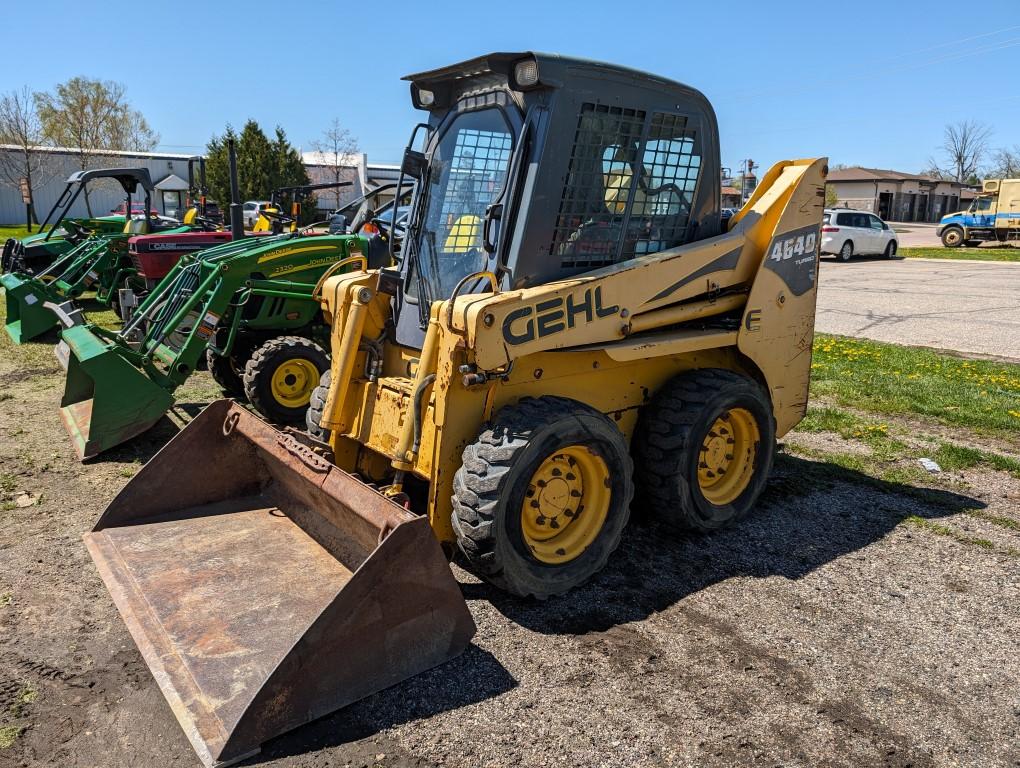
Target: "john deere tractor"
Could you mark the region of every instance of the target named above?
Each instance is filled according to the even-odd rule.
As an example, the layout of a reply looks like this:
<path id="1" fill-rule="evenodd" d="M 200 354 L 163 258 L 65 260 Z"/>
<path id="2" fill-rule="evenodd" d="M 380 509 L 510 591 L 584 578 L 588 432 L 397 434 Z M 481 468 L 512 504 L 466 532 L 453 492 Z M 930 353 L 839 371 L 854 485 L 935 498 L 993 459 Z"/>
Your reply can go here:
<path id="1" fill-rule="evenodd" d="M 35 338 L 59 326 L 59 317 L 52 307 L 60 305 L 66 315 L 74 311 L 72 302 L 88 290 L 95 290 L 98 304 L 107 306 L 116 301 L 119 289 L 136 270 L 128 252 L 128 241 L 131 236 L 153 232 L 187 232 L 192 226 L 174 226 L 177 222 L 153 216 L 151 212 L 152 183 L 147 168 L 116 168 L 80 172 L 71 177 L 80 192 L 88 181 L 98 178 L 114 178 L 126 193 L 126 211 L 130 212 L 132 195 L 140 190 L 144 193 L 144 213 L 139 216 L 128 215 L 119 232 L 96 232 L 65 220 L 63 225 L 75 230 L 80 240 L 45 266 L 37 268 L 33 274 L 10 272 L 0 276 L 0 282 L 5 290 L 7 313 L 6 331 L 14 342 L 19 344 Z M 69 209 L 78 193 L 74 192 L 64 207 L 64 213 Z M 27 256 L 17 257 L 24 261 Z"/>
<path id="2" fill-rule="evenodd" d="M 777 439 L 803 418 L 807 405 L 826 160 L 778 161 L 726 227 L 721 223 L 718 131 L 714 112 L 702 93 L 674 81 L 617 66 L 536 53 L 498 53 L 409 77 L 413 104 L 428 114 L 403 158 L 403 173 L 419 181 L 398 266 L 328 275 L 316 293 L 331 327 L 330 379 L 312 409 L 325 443 L 274 428 L 229 399 L 211 405 L 126 484 L 86 539 L 87 547 L 156 679 L 204 765 L 226 764 L 256 752 L 265 740 L 451 658 L 467 646 L 475 627 L 446 560 L 456 554 L 480 577 L 515 595 L 550 599 L 594 577 L 612 555 L 628 523 L 636 489 L 642 500 L 633 510 L 689 531 L 715 531 L 751 513 L 770 473 Z"/>
<path id="3" fill-rule="evenodd" d="M 0 273 L 16 272 L 31 276 L 35 275 L 48 266 L 58 257 L 93 234 L 113 234 L 123 230 L 126 217 L 119 215 L 80 218 L 69 216 L 69 212 L 82 193 L 86 193 L 90 181 L 108 177 L 108 171 L 115 172 L 119 169 L 95 169 L 73 173 L 66 181 L 64 189 L 40 226 L 38 232 L 20 239 L 10 238 L 5 241 L 0 262 Z"/>
<path id="4" fill-rule="evenodd" d="M 314 235 L 309 229 L 289 232 L 290 217 L 276 213 L 284 233 L 241 238 L 194 253 L 185 254 L 150 291 L 119 332 L 114 333 L 53 308 L 65 325 L 58 354 L 68 371 L 60 413 L 80 459 L 90 458 L 147 430 L 161 418 L 174 401 L 173 392 L 204 364 L 227 395 L 245 400 L 270 421 L 280 424 L 304 424 L 309 397 L 329 365 L 328 330 L 322 317 L 317 291 L 324 275 L 356 265 L 363 269 L 389 264 L 389 254 L 380 235 Z"/>

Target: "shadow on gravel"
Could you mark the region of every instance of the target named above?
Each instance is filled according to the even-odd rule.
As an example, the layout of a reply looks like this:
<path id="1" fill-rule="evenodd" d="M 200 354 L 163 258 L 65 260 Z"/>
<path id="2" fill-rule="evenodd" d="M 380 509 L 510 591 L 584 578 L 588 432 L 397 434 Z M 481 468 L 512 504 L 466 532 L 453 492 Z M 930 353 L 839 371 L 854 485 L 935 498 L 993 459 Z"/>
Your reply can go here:
<path id="1" fill-rule="evenodd" d="M 642 620 L 719 581 L 740 576 L 798 578 L 842 556 L 861 549 L 882 538 L 907 517 L 935 518 L 985 506 L 982 502 L 960 494 L 881 481 L 864 474 L 822 462 L 782 455 L 778 455 L 772 478 L 755 512 L 732 528 L 710 535 L 675 533 L 660 524 L 646 520 L 637 500 L 632 511 L 632 523 L 606 569 L 592 582 L 564 597 L 543 602 L 516 599 L 487 584 L 461 584 L 467 600 L 488 600 L 504 615 L 529 629 L 548 634 L 580 634 L 605 631 L 619 624 Z"/>
<path id="2" fill-rule="evenodd" d="M 241 765 L 254 765 L 286 757 L 313 753 L 319 750 L 376 736 L 387 728 L 480 702 L 512 690 L 518 683 L 492 654 L 472 644 L 463 654 L 447 663 L 414 677 L 264 744 L 261 753 Z"/>
<path id="3" fill-rule="evenodd" d="M 106 462 L 119 463 L 137 461 L 146 463 L 173 438 L 181 431 L 182 427 L 165 415 L 152 427 L 142 434 L 108 450 L 88 461 L 89 464 L 100 464 Z M 185 425 L 193 419 L 211 403 L 208 402 L 183 402 L 174 404 L 170 410 Z"/>

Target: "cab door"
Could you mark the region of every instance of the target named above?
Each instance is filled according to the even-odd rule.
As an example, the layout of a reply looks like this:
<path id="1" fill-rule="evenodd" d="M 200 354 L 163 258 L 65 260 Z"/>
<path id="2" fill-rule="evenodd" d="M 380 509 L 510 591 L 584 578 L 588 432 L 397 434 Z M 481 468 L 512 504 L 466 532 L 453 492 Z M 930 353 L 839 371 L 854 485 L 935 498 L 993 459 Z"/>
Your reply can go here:
<path id="1" fill-rule="evenodd" d="M 992 228 L 995 226 L 996 210 L 996 198 L 989 196 L 982 196 L 975 199 L 975 207 L 973 215 L 974 222 L 973 226 L 980 228 Z"/>

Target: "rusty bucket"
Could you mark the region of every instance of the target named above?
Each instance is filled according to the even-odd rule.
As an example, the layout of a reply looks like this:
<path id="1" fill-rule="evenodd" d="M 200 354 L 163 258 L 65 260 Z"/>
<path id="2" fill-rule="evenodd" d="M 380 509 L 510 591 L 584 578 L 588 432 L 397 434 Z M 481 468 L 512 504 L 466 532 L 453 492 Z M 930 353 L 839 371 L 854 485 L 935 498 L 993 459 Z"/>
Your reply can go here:
<path id="1" fill-rule="evenodd" d="M 476 628 L 427 519 L 413 514 L 318 455 L 294 437 L 278 431 L 228 399 L 213 403 L 151 460 L 109 505 L 93 531 L 85 535 L 86 545 L 133 638 L 200 759 L 206 766 L 230 764 L 257 752 L 264 741 L 453 658 L 465 649 Z"/>

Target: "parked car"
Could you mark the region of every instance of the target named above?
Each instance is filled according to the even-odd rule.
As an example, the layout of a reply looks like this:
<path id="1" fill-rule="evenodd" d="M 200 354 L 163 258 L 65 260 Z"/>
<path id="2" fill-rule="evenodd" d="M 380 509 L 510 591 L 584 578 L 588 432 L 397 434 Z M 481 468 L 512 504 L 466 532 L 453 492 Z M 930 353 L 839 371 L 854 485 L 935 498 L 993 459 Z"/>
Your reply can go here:
<path id="1" fill-rule="evenodd" d="M 145 208 L 144 203 L 133 203 L 131 205 L 131 213 L 132 217 L 145 215 Z M 110 215 L 125 215 L 126 203 L 122 201 L 118 206 L 110 211 Z M 150 215 L 154 217 L 159 215 L 155 209 L 150 209 Z"/>
<path id="2" fill-rule="evenodd" d="M 867 212 L 844 209 L 825 209 L 823 216 L 821 254 L 835 254 L 840 261 L 849 261 L 854 255 L 882 255 L 888 258 L 894 258 L 898 248 L 898 239 L 894 230 L 877 216 Z"/>
<path id="3" fill-rule="evenodd" d="M 242 210 L 243 226 L 247 229 L 253 228 L 263 210 L 270 207 L 276 207 L 269 201 L 246 201 L 243 205 Z"/>

